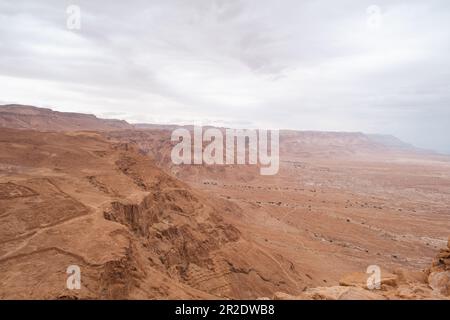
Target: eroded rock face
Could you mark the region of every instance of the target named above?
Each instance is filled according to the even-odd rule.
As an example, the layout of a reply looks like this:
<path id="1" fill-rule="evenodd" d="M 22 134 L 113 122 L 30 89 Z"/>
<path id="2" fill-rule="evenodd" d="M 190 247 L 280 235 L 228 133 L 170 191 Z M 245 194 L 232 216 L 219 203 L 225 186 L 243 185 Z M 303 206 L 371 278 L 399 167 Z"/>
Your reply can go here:
<path id="1" fill-rule="evenodd" d="M 106 140 L 96 133 L 79 132 L 70 134 L 33 132 L 7 129 L 0 129 L 0 171 L 8 173 L 0 176 L 0 272 L 1 278 L 0 299 L 207 299 L 220 298 L 249 299 L 261 296 L 270 296 L 277 290 L 296 292 L 302 276 L 293 271 L 285 272 L 286 264 L 278 255 L 275 259 L 259 246 L 242 237 L 242 231 L 229 216 L 239 217 L 240 207 L 213 195 L 195 189 L 161 170 L 147 157 L 138 152 L 132 143 L 117 143 Z M 66 269 L 73 264 L 81 270 L 81 290 L 71 290 L 66 287 Z"/>

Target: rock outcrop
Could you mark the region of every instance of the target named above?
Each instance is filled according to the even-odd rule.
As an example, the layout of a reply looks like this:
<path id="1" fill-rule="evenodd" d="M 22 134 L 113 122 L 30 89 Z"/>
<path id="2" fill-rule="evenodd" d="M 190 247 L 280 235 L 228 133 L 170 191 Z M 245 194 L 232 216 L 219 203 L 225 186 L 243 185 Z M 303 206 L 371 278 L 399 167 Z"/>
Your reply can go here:
<path id="1" fill-rule="evenodd" d="M 340 286 L 346 286 L 359 287 L 364 288 L 368 286 L 368 281 L 370 281 L 371 274 L 358 272 L 357 272 L 344 276 L 339 282 Z M 384 286 L 397 287 L 398 276 L 384 271 L 380 272 L 380 273 L 380 278 L 378 283 L 370 283 L 370 285 L 383 287 Z"/>
<path id="2" fill-rule="evenodd" d="M 450 236 L 447 244 L 447 248 L 441 250 L 437 256 L 431 267 L 427 270 L 428 274 L 428 283 L 435 293 L 440 294 L 446 296 L 450 296 Z"/>
<path id="3" fill-rule="evenodd" d="M 432 265 L 429 269 L 422 271 L 414 271 L 398 269 L 391 273 L 383 271 L 381 273 L 380 284 L 379 289 L 372 289 L 368 287 L 367 280 L 370 275 L 365 273 L 352 273 L 345 276 L 339 281 L 340 286 L 321 287 L 307 288 L 301 294 L 296 296 L 282 292 L 276 292 L 271 298 L 275 300 L 374 300 L 397 299 L 450 299 L 450 267 L 449 263 L 450 251 L 450 238 L 449 236 L 448 246 L 440 251 Z"/>

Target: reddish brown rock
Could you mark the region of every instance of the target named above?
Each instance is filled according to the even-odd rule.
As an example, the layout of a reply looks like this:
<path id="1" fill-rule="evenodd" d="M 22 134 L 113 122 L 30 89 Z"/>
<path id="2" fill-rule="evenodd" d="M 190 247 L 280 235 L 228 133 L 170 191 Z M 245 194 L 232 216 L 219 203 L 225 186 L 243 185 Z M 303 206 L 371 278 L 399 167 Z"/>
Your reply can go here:
<path id="1" fill-rule="evenodd" d="M 339 284 L 342 286 L 352 286 L 364 288 L 367 288 L 367 281 L 371 275 L 366 273 L 356 272 L 347 275 L 340 279 Z M 398 277 L 397 275 L 382 271 L 381 274 L 380 285 L 390 286 L 394 287 L 397 286 L 397 281 Z"/>
<path id="2" fill-rule="evenodd" d="M 398 283 L 401 284 L 406 284 L 415 283 L 426 284 L 427 282 L 427 273 L 422 271 L 416 271 L 400 269 L 395 269 L 394 274 L 398 276 Z"/>
<path id="3" fill-rule="evenodd" d="M 433 272 L 429 274 L 428 281 L 429 285 L 433 290 L 439 294 L 446 296 L 450 296 L 450 274 L 449 270 L 444 272 Z"/>

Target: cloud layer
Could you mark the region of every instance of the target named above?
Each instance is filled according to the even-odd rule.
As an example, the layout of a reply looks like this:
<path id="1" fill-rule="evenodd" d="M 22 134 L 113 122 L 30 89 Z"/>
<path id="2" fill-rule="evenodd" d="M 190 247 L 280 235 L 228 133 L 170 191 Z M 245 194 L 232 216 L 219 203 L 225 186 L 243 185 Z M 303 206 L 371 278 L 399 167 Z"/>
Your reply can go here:
<path id="1" fill-rule="evenodd" d="M 267 1 L 263 0 L 207 0 L 97 1 L 80 0 L 8 1 L 0 0 L 0 101 L 51 107 L 57 110 L 89 112 L 100 116 L 122 118 L 132 122 L 194 123 L 244 127 L 261 127 L 317 130 L 357 131 L 392 134 L 419 146 L 450 153 L 450 16 L 450 4 L 444 0 L 377 1 L 351 0 L 336 1 L 306 0 Z M 81 30 L 67 29 L 67 7 L 73 3 L 81 8 Z M 380 11 L 380 18 L 373 24 L 373 13 L 370 8 L 374 3 Z"/>

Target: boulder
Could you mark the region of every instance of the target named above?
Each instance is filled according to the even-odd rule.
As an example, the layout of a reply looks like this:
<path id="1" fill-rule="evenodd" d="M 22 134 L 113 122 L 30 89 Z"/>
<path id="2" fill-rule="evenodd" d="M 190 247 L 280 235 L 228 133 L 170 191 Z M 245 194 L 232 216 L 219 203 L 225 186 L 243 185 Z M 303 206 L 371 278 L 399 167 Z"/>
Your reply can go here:
<path id="1" fill-rule="evenodd" d="M 273 300 L 297 300 L 300 299 L 295 297 L 295 296 L 282 292 L 275 292 L 273 296 Z"/>
<path id="2" fill-rule="evenodd" d="M 378 300 L 387 299 L 382 295 L 359 287 L 339 286 L 333 286 L 331 287 L 321 287 L 311 288 L 307 289 L 297 296 L 295 296 L 281 292 L 276 292 L 273 297 L 274 300 Z"/>
<path id="3" fill-rule="evenodd" d="M 354 272 L 343 277 L 338 283 L 342 286 L 347 286 L 358 287 L 368 289 L 367 282 L 371 274 L 359 272 Z M 397 275 L 382 271 L 381 273 L 380 286 L 387 286 L 396 287 L 397 285 L 398 276 Z"/>
<path id="4" fill-rule="evenodd" d="M 302 299 L 325 300 L 381 300 L 386 298 L 380 294 L 375 293 L 374 291 L 366 290 L 360 287 L 338 286 L 333 286 L 331 287 L 321 287 L 308 289 L 301 294 Z"/>
<path id="5" fill-rule="evenodd" d="M 423 284 L 427 284 L 427 280 L 428 274 L 422 271 L 415 271 L 398 268 L 398 269 L 394 270 L 394 274 L 398 276 L 397 282 L 399 285 L 401 284 L 418 283 Z"/>
<path id="6" fill-rule="evenodd" d="M 446 296 L 450 296 L 450 271 L 446 271 L 442 272 L 431 272 L 429 276 L 428 277 L 428 282 L 429 286 L 433 289 L 433 291 L 441 295 Z"/>

